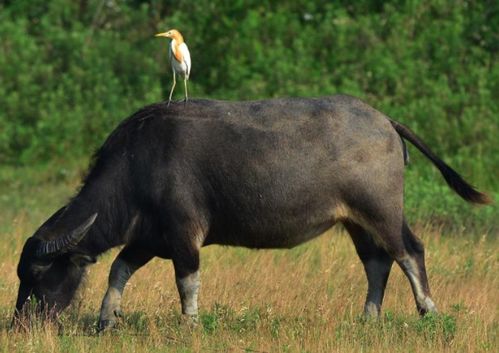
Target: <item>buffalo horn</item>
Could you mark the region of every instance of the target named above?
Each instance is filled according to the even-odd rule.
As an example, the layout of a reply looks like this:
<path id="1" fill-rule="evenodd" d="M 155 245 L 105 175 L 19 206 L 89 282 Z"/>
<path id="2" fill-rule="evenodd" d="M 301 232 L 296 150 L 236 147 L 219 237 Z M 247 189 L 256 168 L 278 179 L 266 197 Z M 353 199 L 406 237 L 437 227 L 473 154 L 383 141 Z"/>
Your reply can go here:
<path id="1" fill-rule="evenodd" d="M 35 255 L 39 258 L 44 258 L 62 253 L 72 248 L 78 244 L 83 238 L 87 232 L 94 222 L 98 214 L 94 213 L 91 217 L 88 218 L 85 222 L 69 233 L 56 239 L 48 241 L 42 241 L 38 248 Z"/>

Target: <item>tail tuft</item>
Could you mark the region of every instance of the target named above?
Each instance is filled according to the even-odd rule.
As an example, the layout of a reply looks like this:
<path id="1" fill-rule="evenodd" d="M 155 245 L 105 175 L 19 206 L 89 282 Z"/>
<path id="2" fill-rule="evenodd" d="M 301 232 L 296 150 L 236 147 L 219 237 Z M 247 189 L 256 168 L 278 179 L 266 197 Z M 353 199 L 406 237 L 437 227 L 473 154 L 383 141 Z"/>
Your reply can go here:
<path id="1" fill-rule="evenodd" d="M 472 203 L 479 204 L 490 204 L 494 201 L 486 194 L 478 191 L 475 187 L 471 185 L 467 182 L 455 171 L 443 162 L 443 166 L 437 166 L 440 170 L 444 178 L 451 189 L 452 189 L 465 200 Z"/>

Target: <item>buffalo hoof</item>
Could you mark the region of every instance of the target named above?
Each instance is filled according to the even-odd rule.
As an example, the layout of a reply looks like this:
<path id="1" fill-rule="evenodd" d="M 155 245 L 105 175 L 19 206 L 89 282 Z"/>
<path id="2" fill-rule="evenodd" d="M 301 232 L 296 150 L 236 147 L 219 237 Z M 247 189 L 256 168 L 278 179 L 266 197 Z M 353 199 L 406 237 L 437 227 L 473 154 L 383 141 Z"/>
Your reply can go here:
<path id="1" fill-rule="evenodd" d="M 198 320 L 198 315 L 189 315 L 183 314 L 180 319 L 180 324 L 187 327 L 191 329 L 194 329 L 198 327 L 199 319 Z"/>
<path id="2" fill-rule="evenodd" d="M 116 325 L 116 320 L 100 320 L 97 326 L 97 332 L 100 333 L 104 331 L 108 330 L 112 328 Z"/>
<path id="3" fill-rule="evenodd" d="M 369 302 L 367 304 L 366 302 L 364 309 L 364 313 L 363 315 L 365 319 L 372 320 L 376 320 L 380 318 L 381 316 L 381 310 L 380 306 L 375 304 L 376 303 Z"/>
<path id="4" fill-rule="evenodd" d="M 118 322 L 118 318 L 120 318 L 123 316 L 121 310 L 115 310 L 113 313 L 113 318 L 100 319 L 97 326 L 97 331 L 98 333 L 111 329 L 116 326 Z"/>

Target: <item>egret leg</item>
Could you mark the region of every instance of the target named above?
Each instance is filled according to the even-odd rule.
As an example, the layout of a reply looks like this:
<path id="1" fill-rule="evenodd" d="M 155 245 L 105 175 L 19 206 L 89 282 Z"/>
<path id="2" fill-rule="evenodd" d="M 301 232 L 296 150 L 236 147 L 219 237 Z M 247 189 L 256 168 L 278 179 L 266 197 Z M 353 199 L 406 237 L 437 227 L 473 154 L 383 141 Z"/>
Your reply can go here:
<path id="1" fill-rule="evenodd" d="M 185 102 L 189 101 L 188 100 L 188 96 L 187 83 L 187 78 L 184 78 L 184 82 L 185 96 Z"/>
<path id="2" fill-rule="evenodd" d="M 166 106 L 169 106 L 170 105 L 173 93 L 176 83 L 176 75 L 174 70 L 173 73 L 173 83 L 169 96 L 168 105 Z"/>

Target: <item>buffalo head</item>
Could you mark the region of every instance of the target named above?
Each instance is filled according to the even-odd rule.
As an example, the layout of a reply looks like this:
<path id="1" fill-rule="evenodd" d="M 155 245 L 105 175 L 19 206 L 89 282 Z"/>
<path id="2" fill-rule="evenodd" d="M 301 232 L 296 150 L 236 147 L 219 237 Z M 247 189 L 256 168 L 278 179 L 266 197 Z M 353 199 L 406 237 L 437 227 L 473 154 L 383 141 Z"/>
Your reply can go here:
<path id="1" fill-rule="evenodd" d="M 93 257 L 78 252 L 75 248 L 84 237 L 96 219 L 97 214 L 93 214 L 91 217 L 71 231 L 51 240 L 45 240 L 37 233 L 26 241 L 18 265 L 17 272 L 20 282 L 13 323 L 23 314 L 27 313 L 27 303 L 34 302 L 33 308 L 39 313 L 45 313 L 45 315 L 53 315 L 59 312 L 69 305 L 79 285 L 88 263 L 96 261 Z"/>

